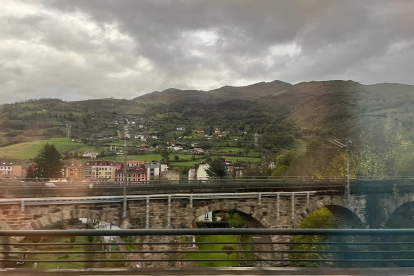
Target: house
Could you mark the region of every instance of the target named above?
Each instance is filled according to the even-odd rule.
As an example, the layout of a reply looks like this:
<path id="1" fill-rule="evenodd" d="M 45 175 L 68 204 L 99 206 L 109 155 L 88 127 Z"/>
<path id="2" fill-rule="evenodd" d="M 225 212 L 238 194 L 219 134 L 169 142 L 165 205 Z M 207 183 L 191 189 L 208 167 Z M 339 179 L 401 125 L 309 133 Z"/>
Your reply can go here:
<path id="1" fill-rule="evenodd" d="M 111 161 L 90 161 L 85 163 L 84 168 L 85 174 L 85 178 L 89 178 L 94 180 L 103 181 L 114 181 L 115 179 L 115 169 L 117 164 Z"/>
<path id="2" fill-rule="evenodd" d="M 143 182 L 147 181 L 146 171 L 145 166 L 130 166 L 132 167 L 127 167 L 127 174 L 126 181 L 129 182 Z M 125 175 L 125 169 L 123 165 L 122 164 L 121 168 L 116 170 L 115 179 L 115 181 L 120 182 L 125 181 L 124 177 Z"/>
<path id="3" fill-rule="evenodd" d="M 156 149 L 163 149 L 166 148 L 162 145 L 158 145 L 157 144 Z"/>
<path id="4" fill-rule="evenodd" d="M 234 178 L 239 178 L 243 177 L 243 171 L 245 170 L 245 166 L 240 163 L 234 163 L 233 165 L 233 169 L 232 176 L 236 177 Z"/>
<path id="5" fill-rule="evenodd" d="M 145 142 L 147 141 L 147 137 L 145 135 L 139 134 L 137 135 L 135 135 L 135 139 L 139 139 L 140 141 Z"/>
<path id="6" fill-rule="evenodd" d="M 199 154 L 203 153 L 204 152 L 202 148 L 195 148 L 193 149 L 194 153 Z"/>
<path id="7" fill-rule="evenodd" d="M 217 134 L 221 133 L 219 132 L 221 131 L 217 128 L 216 128 L 214 133 Z"/>
<path id="8" fill-rule="evenodd" d="M 167 141 L 167 143 L 166 141 L 167 145 L 174 147 L 175 145 L 175 143 L 171 141 Z"/>
<path id="9" fill-rule="evenodd" d="M 65 164 L 64 169 L 64 175 L 67 179 L 67 180 L 71 182 L 74 181 L 80 181 L 84 179 L 85 177 L 85 164 L 80 162 L 75 162 L 71 161 L 73 162 L 67 163 Z"/>
<path id="10" fill-rule="evenodd" d="M 143 144 L 138 147 L 142 150 L 150 150 L 151 148 L 149 145 Z"/>
<path id="11" fill-rule="evenodd" d="M 96 159 L 99 154 L 100 153 L 94 152 L 84 152 L 83 154 L 82 152 L 82 157 L 92 159 Z"/>
<path id="12" fill-rule="evenodd" d="M 12 162 L 2 162 L 4 163 L 0 163 L 0 176 L 3 176 L 5 179 L 7 175 L 8 176 L 7 178 L 24 178 L 26 177 L 26 170 L 25 166 L 13 164 Z"/>
<path id="13" fill-rule="evenodd" d="M 178 131 L 182 131 L 186 129 L 183 127 L 177 127 L 176 130 Z"/>
<path id="14" fill-rule="evenodd" d="M 183 149 L 183 147 L 181 146 L 175 146 L 174 145 L 173 150 L 178 151 L 184 150 Z"/>
<path id="15" fill-rule="evenodd" d="M 199 163 L 201 164 L 196 164 L 192 167 L 190 169 L 188 175 L 188 179 L 191 180 L 207 180 L 208 178 L 207 170 L 209 166 L 208 164 L 204 163 Z"/>
<path id="16" fill-rule="evenodd" d="M 121 150 L 120 146 L 112 145 L 110 147 L 110 151 L 115 152 L 120 152 Z"/>
<path id="17" fill-rule="evenodd" d="M 198 143 L 194 142 L 192 144 L 191 142 L 191 147 L 195 148 L 198 147 Z"/>
<path id="18" fill-rule="evenodd" d="M 0 175 L 9 175 L 7 174 L 14 175 L 12 174 L 13 170 L 13 163 L 11 163 L 3 162 L 0 167 Z"/>
<path id="19" fill-rule="evenodd" d="M 206 132 L 203 130 L 198 130 L 197 133 L 200 134 L 204 134 Z"/>
<path id="20" fill-rule="evenodd" d="M 148 137 L 155 140 L 159 139 L 158 138 L 158 137 L 154 135 Z"/>
<path id="21" fill-rule="evenodd" d="M 144 125 L 143 124 L 139 124 L 138 127 L 140 128 L 144 128 Z"/>

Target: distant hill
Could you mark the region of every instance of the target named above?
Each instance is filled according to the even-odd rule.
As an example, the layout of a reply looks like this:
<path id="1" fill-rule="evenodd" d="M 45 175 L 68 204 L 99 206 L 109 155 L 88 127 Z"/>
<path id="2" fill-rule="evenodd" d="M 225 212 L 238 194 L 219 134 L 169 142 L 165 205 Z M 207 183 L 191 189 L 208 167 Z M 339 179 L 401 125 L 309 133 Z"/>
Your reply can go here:
<path id="1" fill-rule="evenodd" d="M 116 136 L 118 130 L 122 129 L 121 125 L 113 123 L 126 118 L 146 125 L 146 132 L 162 135 L 171 134 L 174 128 L 183 124 L 191 128 L 213 128 L 231 129 L 235 132 L 245 130 L 249 133 L 254 133 L 285 136 L 289 134 L 299 138 L 319 137 L 320 139 L 350 137 L 358 134 L 364 127 L 375 133 L 383 133 L 386 124 L 391 122 L 400 129 L 401 135 L 408 141 L 414 141 L 414 86 L 398 84 L 386 84 L 364 85 L 354 81 L 339 81 L 304 82 L 292 85 L 283 81 L 263 82 L 241 87 L 226 86 L 209 91 L 171 89 L 147 94 L 130 100 L 106 99 L 66 102 L 54 99 L 47 99 L 9 104 L 0 106 L 0 146 L 56 137 L 64 137 L 67 123 L 72 123 L 72 133 L 75 137 L 92 139 L 102 137 Z"/>

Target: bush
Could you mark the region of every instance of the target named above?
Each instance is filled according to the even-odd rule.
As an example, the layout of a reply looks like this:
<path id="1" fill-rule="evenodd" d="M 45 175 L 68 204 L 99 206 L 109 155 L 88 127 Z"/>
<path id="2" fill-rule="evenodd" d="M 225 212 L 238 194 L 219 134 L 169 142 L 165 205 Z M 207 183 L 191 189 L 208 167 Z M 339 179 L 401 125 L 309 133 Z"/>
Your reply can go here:
<path id="1" fill-rule="evenodd" d="M 222 247 L 222 252 L 223 250 L 226 255 L 227 253 L 227 260 L 231 254 L 233 254 L 235 249 L 232 246 L 226 245 Z"/>

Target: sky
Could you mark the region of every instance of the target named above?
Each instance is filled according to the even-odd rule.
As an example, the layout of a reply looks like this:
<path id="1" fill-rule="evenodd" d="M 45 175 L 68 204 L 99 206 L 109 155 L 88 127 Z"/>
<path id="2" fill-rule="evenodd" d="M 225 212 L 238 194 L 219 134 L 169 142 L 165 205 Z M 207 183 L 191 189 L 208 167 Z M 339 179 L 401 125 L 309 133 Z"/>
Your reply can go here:
<path id="1" fill-rule="evenodd" d="M 0 19 L 0 103 L 4 103 L 37 98 L 58 98 L 66 100 L 78 100 L 113 97 L 130 99 L 144 94 L 169 88 L 208 90 L 227 85 L 241 86 L 264 81 L 280 80 L 291 83 L 337 79 L 352 80 L 367 84 L 390 82 L 395 83 L 414 84 L 412 73 L 414 69 L 414 0 L 300 0 L 68 0 L 1 0 Z"/>

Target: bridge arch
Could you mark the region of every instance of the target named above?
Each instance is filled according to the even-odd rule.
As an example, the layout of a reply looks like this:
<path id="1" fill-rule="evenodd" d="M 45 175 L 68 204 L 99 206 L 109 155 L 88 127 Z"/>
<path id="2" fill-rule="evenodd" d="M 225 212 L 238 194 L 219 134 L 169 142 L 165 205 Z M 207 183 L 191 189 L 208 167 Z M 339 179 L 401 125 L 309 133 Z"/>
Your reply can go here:
<path id="1" fill-rule="evenodd" d="M 394 220 L 396 215 L 400 213 L 397 212 L 399 212 L 405 208 L 412 206 L 411 205 L 414 201 L 414 193 L 408 193 L 400 196 L 396 199 L 394 199 L 392 195 L 387 196 L 389 197 L 384 202 L 384 207 L 385 212 L 383 212 L 383 216 L 381 220 L 381 228 L 384 228 L 391 223 L 389 219 Z"/>
<path id="2" fill-rule="evenodd" d="M 76 209 L 74 210 L 68 210 L 60 211 L 48 214 L 41 217 L 33 221 L 29 224 L 21 228 L 21 230 L 39 230 L 52 225 L 61 221 L 72 219 L 78 219 L 82 218 L 93 219 L 110 223 L 121 228 L 126 229 L 132 228 L 128 221 L 123 221 L 119 218 L 108 213 L 104 211 L 100 211 L 85 209 Z"/>
<path id="3" fill-rule="evenodd" d="M 334 204 L 325 199 L 312 203 L 300 216 L 298 216 L 294 221 L 294 227 L 298 229 L 300 225 L 306 217 L 315 211 L 325 206 L 332 214 L 335 218 L 336 223 L 338 228 L 347 229 L 361 229 L 366 228 L 366 224 L 363 218 L 359 216 L 349 208 L 343 206 L 339 204 Z"/>
<path id="4" fill-rule="evenodd" d="M 395 208 L 393 212 L 388 216 L 383 225 L 383 228 L 414 228 L 414 201 L 408 201 L 401 204 L 396 208 Z"/>
<path id="5" fill-rule="evenodd" d="M 212 211 L 225 210 L 235 210 L 242 218 L 250 228 L 271 228 L 272 226 L 270 222 L 265 218 L 267 217 L 255 210 L 256 209 L 254 205 L 249 205 L 236 202 L 232 201 L 222 202 L 224 201 L 220 201 L 213 204 L 197 208 L 195 212 L 195 217 L 193 218 L 192 225 L 194 225 L 195 220 L 199 217 L 207 213 Z"/>

